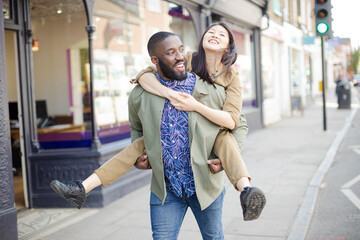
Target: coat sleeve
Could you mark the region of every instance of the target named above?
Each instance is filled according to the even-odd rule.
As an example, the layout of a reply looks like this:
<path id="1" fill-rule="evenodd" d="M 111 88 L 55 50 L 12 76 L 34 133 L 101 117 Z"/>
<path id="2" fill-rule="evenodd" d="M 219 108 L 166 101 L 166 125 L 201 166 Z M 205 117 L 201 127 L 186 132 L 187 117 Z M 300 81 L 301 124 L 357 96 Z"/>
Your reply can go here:
<path id="1" fill-rule="evenodd" d="M 131 93 L 128 100 L 129 121 L 130 125 L 131 135 L 131 142 L 133 142 L 140 137 L 144 136 L 143 135 L 142 123 L 138 114 L 138 110 L 140 106 L 141 97 L 141 93 L 144 91 L 140 86 L 136 86 Z"/>
<path id="2" fill-rule="evenodd" d="M 226 99 L 222 110 L 227 112 L 230 114 L 234 121 L 236 127 L 240 122 L 240 115 L 242 108 L 242 87 L 240 81 L 239 75 L 237 71 L 233 71 L 235 72 L 232 72 L 230 81 L 228 86 L 225 86 L 226 95 Z"/>

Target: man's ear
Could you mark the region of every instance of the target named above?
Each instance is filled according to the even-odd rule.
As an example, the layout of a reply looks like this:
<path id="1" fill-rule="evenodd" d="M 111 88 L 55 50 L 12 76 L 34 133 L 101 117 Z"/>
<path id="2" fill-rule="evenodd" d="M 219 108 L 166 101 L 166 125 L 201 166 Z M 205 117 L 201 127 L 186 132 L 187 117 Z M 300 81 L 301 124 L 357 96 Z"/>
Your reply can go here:
<path id="1" fill-rule="evenodd" d="M 152 56 L 151 58 L 151 62 L 156 65 L 158 64 L 158 58 L 156 56 Z"/>

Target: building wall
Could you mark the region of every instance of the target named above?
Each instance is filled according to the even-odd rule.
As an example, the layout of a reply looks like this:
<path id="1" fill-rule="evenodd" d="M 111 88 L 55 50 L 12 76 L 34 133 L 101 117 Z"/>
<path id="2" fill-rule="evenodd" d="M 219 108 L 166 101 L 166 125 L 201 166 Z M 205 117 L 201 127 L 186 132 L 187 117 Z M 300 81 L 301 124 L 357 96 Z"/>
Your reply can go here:
<path id="1" fill-rule="evenodd" d="M 321 49 L 320 40 L 315 37 L 315 20 L 313 12 L 315 4 L 313 0 L 269 0 L 269 8 L 267 12 L 271 23 L 267 25 L 267 20 L 263 17 L 261 28 L 268 28 L 262 32 L 262 36 L 278 42 L 280 46 L 273 49 L 273 54 L 280 57 L 281 60 L 272 62 L 274 69 L 279 69 L 277 64 L 281 63 L 279 78 L 274 81 L 274 88 L 278 88 L 276 81 L 280 82 L 280 86 L 273 97 L 267 98 L 265 93 L 264 100 L 264 124 L 266 125 L 274 123 L 282 118 L 291 116 L 292 105 L 290 100 L 292 96 L 301 96 L 302 105 L 305 109 L 312 102 L 313 98 L 318 97 L 322 94 L 319 89 L 319 85 L 322 80 L 321 57 Z M 328 86 L 333 85 L 333 68 L 331 52 L 326 51 L 327 57 L 327 78 Z M 263 81 L 267 81 L 266 76 L 263 69 Z M 263 51 L 262 58 L 266 57 Z"/>

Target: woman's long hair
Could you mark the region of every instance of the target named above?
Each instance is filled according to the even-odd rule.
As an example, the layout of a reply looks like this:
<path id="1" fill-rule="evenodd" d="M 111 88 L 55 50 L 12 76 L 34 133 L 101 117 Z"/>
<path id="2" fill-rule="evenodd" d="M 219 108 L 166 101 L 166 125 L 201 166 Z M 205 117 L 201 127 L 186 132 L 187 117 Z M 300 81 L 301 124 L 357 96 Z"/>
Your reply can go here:
<path id="1" fill-rule="evenodd" d="M 225 66 L 226 70 L 225 69 L 225 74 L 227 73 L 232 64 L 234 64 L 237 58 L 237 52 L 233 35 L 230 29 L 225 23 L 220 22 L 212 24 L 208 27 L 202 36 L 199 43 L 198 50 L 198 51 L 193 54 L 192 61 L 192 71 L 205 81 L 215 86 L 214 81 L 208 72 L 207 68 L 206 67 L 206 58 L 205 51 L 203 47 L 203 41 L 204 35 L 208 32 L 210 28 L 214 26 L 219 25 L 223 27 L 227 30 L 229 37 L 229 44 L 228 48 L 223 55 L 221 61 Z"/>

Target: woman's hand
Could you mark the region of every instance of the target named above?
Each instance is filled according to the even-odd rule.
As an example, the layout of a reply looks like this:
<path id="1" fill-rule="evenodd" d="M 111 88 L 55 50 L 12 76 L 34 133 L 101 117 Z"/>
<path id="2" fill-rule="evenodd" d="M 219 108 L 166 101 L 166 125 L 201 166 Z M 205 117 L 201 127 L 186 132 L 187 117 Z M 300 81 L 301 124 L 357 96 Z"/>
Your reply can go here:
<path id="1" fill-rule="evenodd" d="M 169 100 L 171 104 L 173 103 L 177 103 L 182 101 L 183 98 L 180 94 L 181 92 L 176 91 L 169 88 L 167 88 L 166 96 L 165 97 Z"/>
<path id="2" fill-rule="evenodd" d="M 197 109 L 199 102 L 191 95 L 186 93 L 180 92 L 176 92 L 178 96 L 177 96 L 172 99 L 170 99 L 170 103 L 178 110 L 183 111 L 194 111 Z"/>

